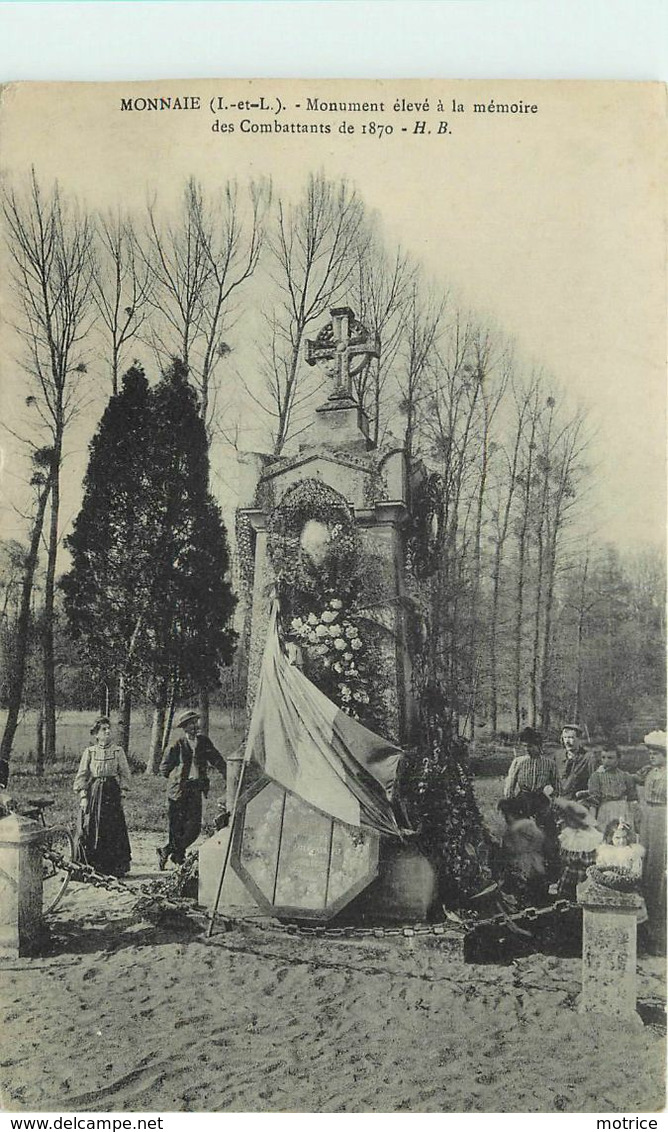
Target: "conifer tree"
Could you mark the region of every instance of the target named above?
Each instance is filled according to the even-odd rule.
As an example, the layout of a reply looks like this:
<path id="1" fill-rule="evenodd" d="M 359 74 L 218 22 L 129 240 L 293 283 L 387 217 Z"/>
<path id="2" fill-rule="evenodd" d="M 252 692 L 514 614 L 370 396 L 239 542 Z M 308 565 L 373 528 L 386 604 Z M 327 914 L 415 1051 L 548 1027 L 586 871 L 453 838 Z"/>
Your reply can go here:
<path id="1" fill-rule="evenodd" d="M 128 747 L 131 692 L 142 670 L 142 641 L 148 629 L 154 550 L 153 518 L 150 513 L 153 425 L 148 383 L 142 368 L 134 366 L 123 376 L 121 392 L 110 399 L 91 444 L 82 507 L 67 542 L 72 558 L 72 569 L 62 580 L 66 609 L 73 633 L 82 643 L 84 656 L 101 684 L 112 686 L 117 682 L 123 744 Z"/>
<path id="2" fill-rule="evenodd" d="M 219 665 L 230 661 L 235 637 L 229 623 L 236 602 L 226 577 L 229 564 L 227 537 L 220 510 L 208 491 L 209 463 L 207 438 L 196 392 L 188 381 L 188 369 L 176 358 L 153 393 L 152 515 L 157 518 L 155 562 L 150 642 L 154 703 L 163 721 L 168 702 L 217 686 Z M 154 765 L 159 753 L 159 727 L 154 728 L 152 759 Z"/>
<path id="3" fill-rule="evenodd" d="M 154 770 L 162 749 L 167 704 L 200 688 L 217 686 L 219 665 L 231 659 L 234 635 L 228 624 L 235 602 L 226 576 L 229 562 L 226 534 L 220 511 L 208 491 L 208 446 L 196 394 L 187 381 L 187 368 L 177 360 L 152 391 L 142 370 L 134 366 L 124 377 L 121 393 L 111 399 L 93 441 L 82 508 L 68 542 L 72 555 L 72 569 L 63 581 L 69 619 L 74 633 L 82 640 L 86 656 L 101 680 L 118 682 L 121 707 L 125 706 L 124 721 L 129 718 L 129 693 L 145 687 L 156 710 L 149 768 Z"/>

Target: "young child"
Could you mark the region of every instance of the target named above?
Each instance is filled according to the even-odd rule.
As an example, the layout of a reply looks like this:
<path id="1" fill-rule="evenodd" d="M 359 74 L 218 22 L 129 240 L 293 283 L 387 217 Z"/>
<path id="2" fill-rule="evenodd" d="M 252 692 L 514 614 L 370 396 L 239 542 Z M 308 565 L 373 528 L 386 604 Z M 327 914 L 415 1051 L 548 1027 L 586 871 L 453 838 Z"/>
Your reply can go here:
<path id="1" fill-rule="evenodd" d="M 505 892 L 516 897 L 523 906 L 542 906 L 548 903 L 548 884 L 545 861 L 545 835 L 530 812 L 532 802 L 525 796 L 520 795 L 514 798 L 505 798 L 499 801 L 498 807 L 506 822 L 501 848 L 502 864 L 502 887 Z"/>
<path id="2" fill-rule="evenodd" d="M 645 851 L 642 845 L 638 843 L 634 829 L 629 823 L 618 819 L 613 819 L 606 826 L 603 841 L 596 851 L 595 865 L 597 870 L 610 880 L 612 888 L 616 879 L 639 892 L 643 869 L 643 862 Z M 646 923 L 648 917 L 644 899 L 638 913 L 638 924 Z"/>
<path id="3" fill-rule="evenodd" d="M 596 828 L 593 817 L 585 806 L 565 799 L 556 799 L 555 804 L 561 812 L 563 827 L 559 835 L 560 855 L 562 871 L 557 888 L 557 896 L 562 899 L 575 900 L 577 885 L 585 880 L 588 868 L 595 863 L 597 849 L 603 840 L 603 834 Z"/>
<path id="4" fill-rule="evenodd" d="M 607 747 L 602 750 L 598 769 L 589 777 L 588 792 L 592 802 L 596 809 L 596 825 L 603 832 L 612 819 L 620 819 L 634 826 L 634 810 L 637 805 L 637 788 L 634 778 L 619 767 L 619 753 L 615 747 Z"/>

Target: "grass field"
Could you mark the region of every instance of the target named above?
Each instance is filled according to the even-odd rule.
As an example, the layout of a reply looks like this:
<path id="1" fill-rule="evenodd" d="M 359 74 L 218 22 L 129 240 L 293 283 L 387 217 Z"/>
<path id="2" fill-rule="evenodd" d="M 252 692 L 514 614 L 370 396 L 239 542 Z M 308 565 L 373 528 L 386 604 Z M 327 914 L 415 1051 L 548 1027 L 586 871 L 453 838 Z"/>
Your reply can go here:
<path id="1" fill-rule="evenodd" d="M 90 727 L 95 717 L 94 713 L 65 711 L 59 714 L 57 725 L 57 756 L 54 764 L 46 767 L 44 775 L 40 779 L 35 775 L 36 712 L 26 712 L 16 733 L 12 762 L 10 793 L 21 803 L 30 797 L 43 796 L 54 798 L 54 805 L 49 811 L 51 821 L 73 825 L 77 815 L 77 800 L 71 787 L 81 754 L 90 743 Z M 504 824 L 495 807 L 502 794 L 503 781 L 514 752 L 512 748 L 479 744 L 471 761 L 476 797 L 486 824 L 492 835 L 500 837 Z M 130 830 L 156 832 L 164 829 L 166 808 L 164 779 L 152 775 L 133 773 L 133 788 L 126 801 L 126 814 Z M 243 720 L 239 712 L 234 719 L 228 711 L 212 711 L 210 729 L 211 739 L 224 756 L 231 753 L 243 739 Z M 129 752 L 131 760 L 146 764 L 150 741 L 150 717 L 149 713 L 137 712 L 133 717 Z M 223 792 L 218 777 L 214 772 L 210 797 L 205 801 L 204 818 L 205 826 L 212 821 L 218 799 Z M 622 762 L 626 769 L 633 770 L 647 759 L 644 748 L 630 748 L 624 751 Z M 561 768 L 561 753 L 559 748 L 552 750 Z M 4 727 L 6 713 L 0 711 L 0 727 Z"/>
<path id="2" fill-rule="evenodd" d="M 73 782 L 82 752 L 91 742 L 90 727 L 95 717 L 93 713 L 63 712 L 58 716 L 56 761 L 46 767 L 42 777 L 35 774 L 35 755 L 36 713 L 26 713 L 17 732 L 12 755 L 9 793 L 21 805 L 30 798 L 43 797 L 53 798 L 54 804 L 48 809 L 48 821 L 74 827 L 78 811 L 77 798 L 73 791 Z M 135 772 L 132 778 L 132 788 L 125 801 L 125 811 L 130 833 L 137 831 L 156 832 L 166 829 L 166 784 L 164 778 Z M 224 756 L 231 753 L 242 739 L 243 729 L 231 720 L 228 713 L 212 712 L 210 732 L 212 740 Z M 150 719 L 138 713 L 133 719 L 130 746 L 130 758 L 140 763 L 146 763 L 150 738 Z M 211 778 L 212 785 L 209 799 L 205 800 L 204 819 L 205 825 L 212 820 L 218 798 L 224 793 L 219 775 L 213 771 Z M 0 714 L 0 726 L 4 727 L 6 712 Z"/>
<path id="3" fill-rule="evenodd" d="M 48 810 L 48 820 L 53 824 L 64 824 L 73 829 L 78 815 L 78 803 L 72 785 L 82 751 L 90 744 L 90 726 L 94 718 L 94 713 L 63 712 L 58 719 L 56 762 L 46 767 L 42 778 L 35 774 L 35 741 L 36 713 L 27 713 L 17 734 L 12 759 L 10 794 L 21 806 L 30 798 L 45 797 L 53 799 L 54 803 Z M 166 784 L 163 778 L 134 771 L 131 787 L 124 804 L 130 834 L 143 832 L 160 833 L 166 830 Z M 491 833 L 500 838 L 503 822 L 495 807 L 502 792 L 503 780 L 512 752 L 502 753 L 498 759 L 486 759 L 481 774 L 474 777 L 475 792 L 484 819 Z M 214 744 L 225 755 L 234 750 L 242 740 L 243 728 L 226 713 L 212 712 L 210 733 Z M 133 720 L 130 748 L 130 757 L 145 764 L 150 737 L 150 720 L 139 714 Z M 204 829 L 211 828 L 219 799 L 224 794 L 220 777 L 213 771 L 209 798 L 205 800 L 203 816 Z M 4 726 L 4 713 L 0 713 L 0 726 Z"/>
<path id="4" fill-rule="evenodd" d="M 91 741 L 90 728 L 96 717 L 95 712 L 61 711 L 57 717 L 57 759 L 71 761 L 78 758 Z M 22 763 L 29 764 L 35 760 L 37 723 L 37 712 L 28 710 L 20 719 L 13 745 L 14 756 Z M 148 710 L 133 713 L 128 756 L 146 762 L 150 739 L 151 716 Z M 211 734 L 214 741 L 227 742 L 231 733 L 241 733 L 243 721 L 238 725 L 241 713 L 237 712 L 237 720 L 233 721 L 230 713 L 222 710 L 211 712 Z M 4 728 L 7 713 L 0 710 L 0 728 Z M 224 754 L 225 747 L 219 747 Z"/>

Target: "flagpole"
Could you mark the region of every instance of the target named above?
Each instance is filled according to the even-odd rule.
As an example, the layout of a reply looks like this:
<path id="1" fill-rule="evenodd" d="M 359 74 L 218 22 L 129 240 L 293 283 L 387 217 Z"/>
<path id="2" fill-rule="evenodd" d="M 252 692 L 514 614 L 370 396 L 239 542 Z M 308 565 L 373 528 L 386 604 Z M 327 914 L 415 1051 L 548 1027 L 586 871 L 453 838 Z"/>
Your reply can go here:
<path id="1" fill-rule="evenodd" d="M 240 795 L 246 767 L 250 759 L 252 723 L 251 719 L 251 728 L 247 737 L 243 761 L 236 786 L 230 818 L 229 829 L 229 837 L 224 857 L 215 900 L 211 914 L 211 918 L 206 931 L 206 938 L 210 938 L 212 934 L 231 853 L 234 829 Z M 278 602 L 274 593 L 270 609 L 270 624 L 268 632 L 268 637 L 277 623 L 278 611 Z"/>
<path id="2" fill-rule="evenodd" d="M 218 885 L 215 899 L 206 933 L 206 939 L 211 938 L 220 900 L 231 853 L 234 829 L 240 795 L 245 771 L 248 761 L 247 754 L 243 759 L 235 791 L 229 826 L 229 835 Z"/>

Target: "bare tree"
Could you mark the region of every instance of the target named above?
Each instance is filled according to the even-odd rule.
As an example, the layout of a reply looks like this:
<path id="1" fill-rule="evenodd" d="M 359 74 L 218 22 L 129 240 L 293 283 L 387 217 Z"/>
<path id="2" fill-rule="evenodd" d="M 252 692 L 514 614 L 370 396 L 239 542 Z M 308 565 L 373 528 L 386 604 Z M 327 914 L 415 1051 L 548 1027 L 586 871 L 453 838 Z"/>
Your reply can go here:
<path id="1" fill-rule="evenodd" d="M 269 342 L 265 355 L 266 398 L 255 398 L 272 419 L 274 454 L 279 454 L 300 423 L 295 419 L 301 406 L 313 393 L 313 381 L 304 380 L 303 345 L 307 330 L 327 314 L 351 284 L 360 253 L 367 240 L 364 205 L 357 193 L 346 181 L 332 182 L 322 174 L 310 176 L 300 200 L 294 206 L 278 200 L 274 225 L 268 243 L 271 263 L 269 268 L 277 293 L 277 299 L 267 318 Z"/>
<path id="2" fill-rule="evenodd" d="M 572 706 L 568 714 L 570 719 L 579 724 L 582 720 L 583 706 L 584 642 L 587 619 L 591 609 L 588 591 L 588 582 L 590 567 L 591 547 L 587 540 L 583 560 L 580 569 L 577 591 L 577 627 L 575 653 L 575 684 L 572 697 Z"/>
<path id="3" fill-rule="evenodd" d="M 501 446 L 501 470 L 495 489 L 492 509 L 494 549 L 492 571 L 492 601 L 489 631 L 490 665 L 490 728 L 495 733 L 498 726 L 499 687 L 497 657 L 502 568 L 516 492 L 519 486 L 518 473 L 521 448 L 528 414 L 536 392 L 533 381 L 526 389 L 517 383 L 513 384 L 514 421 L 513 430 L 508 444 Z"/>
<path id="4" fill-rule="evenodd" d="M 540 379 L 537 375 L 532 384 L 532 394 L 527 410 L 527 422 L 523 440 L 518 478 L 519 496 L 519 513 L 516 525 L 517 550 L 515 603 L 513 633 L 513 688 L 515 728 L 519 733 L 522 723 L 522 665 L 524 618 L 528 546 L 534 488 L 536 456 L 536 437 L 541 414 L 540 393 Z"/>
<path id="5" fill-rule="evenodd" d="M 193 187 L 192 202 L 209 271 L 209 277 L 201 313 L 198 364 L 191 369 L 200 395 L 202 417 L 207 425 L 210 409 L 215 407 L 211 400 L 212 384 L 217 364 L 230 350 L 223 337 L 234 314 L 233 301 L 235 294 L 254 273 L 259 261 L 265 236 L 265 224 L 272 193 L 271 185 L 268 181 L 251 182 L 248 187 L 248 198 L 243 207 L 239 199 L 238 184 L 228 181 L 216 198 L 208 202 L 200 186 Z"/>
<path id="6" fill-rule="evenodd" d="M 119 375 L 129 343 L 140 335 L 146 319 L 152 284 L 152 276 L 145 261 L 139 252 L 132 221 L 118 211 L 97 217 L 97 250 L 96 267 L 93 276 L 93 296 L 107 337 L 112 380 L 112 395 L 118 394 Z"/>
<path id="7" fill-rule="evenodd" d="M 541 625 L 541 619 L 543 611 L 543 595 L 546 546 L 550 536 L 547 527 L 549 521 L 548 512 L 553 435 L 556 401 L 551 394 L 546 399 L 547 412 L 540 428 L 541 444 L 536 463 L 538 475 L 536 495 L 533 514 L 533 527 L 537 550 L 536 571 L 536 586 L 533 627 L 532 657 L 530 671 L 530 689 L 531 725 L 536 728 L 538 721 L 538 695 Z"/>
<path id="8" fill-rule="evenodd" d="M 470 571 L 469 634 L 469 665 L 468 688 L 469 692 L 468 731 L 472 738 L 475 734 L 480 662 L 478 655 L 479 632 L 483 619 L 480 604 L 482 572 L 482 542 L 483 522 L 490 470 L 490 463 L 499 446 L 491 439 L 494 421 L 508 385 L 511 361 L 507 348 L 499 336 L 477 327 L 472 336 L 472 366 L 470 371 L 473 381 L 471 400 L 474 405 L 477 419 L 473 441 L 476 452 L 473 462 L 476 482 L 474 489 L 474 520 L 472 558 Z"/>
<path id="9" fill-rule="evenodd" d="M 405 420 L 404 429 L 404 446 L 409 467 L 417 452 L 419 427 L 425 411 L 434 402 L 434 378 L 436 373 L 438 356 L 437 347 L 447 303 L 447 296 L 439 295 L 427 285 L 422 277 L 416 273 L 411 282 L 405 308 L 405 323 L 398 354 L 396 373 L 396 383 L 399 395 L 399 408 Z"/>
<path id="10" fill-rule="evenodd" d="M 368 415 L 370 423 L 370 440 L 377 446 L 382 430 L 382 413 L 391 375 L 398 356 L 411 297 L 412 284 L 416 276 L 416 268 L 400 247 L 391 255 L 385 250 L 379 231 L 374 231 L 368 243 L 358 247 L 356 268 L 351 281 L 351 302 L 362 323 L 381 343 L 380 356 L 362 369 L 354 382 L 354 391 L 357 402 Z"/>
<path id="11" fill-rule="evenodd" d="M 25 193 L 17 193 L 11 186 L 3 192 L 2 205 L 13 281 L 21 314 L 18 326 L 25 349 L 24 363 L 35 393 L 29 398 L 51 450 L 50 505 L 42 637 L 44 680 L 45 758 L 52 758 L 55 753 L 54 590 L 59 538 L 60 477 L 65 431 L 80 407 L 80 375 L 86 371 L 81 350 L 94 318 L 92 305 L 94 263 L 92 223 L 74 202 L 65 201 L 56 183 L 48 194 L 42 191 L 33 168 Z"/>
<path id="12" fill-rule="evenodd" d="M 216 407 L 215 375 L 218 364 L 231 350 L 224 338 L 234 314 L 233 299 L 256 269 L 263 246 L 266 215 L 271 199 L 271 187 L 268 181 L 251 182 L 243 198 L 236 181 L 228 181 L 215 196 L 208 197 L 199 181 L 191 177 L 185 187 L 178 216 L 172 224 L 158 216 L 156 201 L 151 202 L 148 211 L 148 238 L 143 247 L 144 262 L 154 283 L 150 298 L 154 313 L 151 322 L 151 335 L 154 347 L 163 364 L 173 357 L 179 357 L 188 368 L 190 379 L 199 394 L 202 417 L 210 434 Z"/>
<path id="13" fill-rule="evenodd" d="M 191 177 L 185 187 L 176 223 L 163 223 L 158 215 L 155 201 L 149 205 L 149 238 L 144 250 L 144 260 L 153 281 L 151 300 L 153 306 L 152 335 L 156 351 L 163 361 L 170 357 L 179 357 L 187 368 L 190 380 L 198 392 L 201 416 L 211 443 L 218 410 L 217 365 L 231 352 L 225 337 L 234 316 L 234 299 L 257 268 L 264 240 L 266 215 L 271 201 L 271 184 L 267 181 L 251 182 L 243 199 L 236 181 L 228 181 L 217 194 L 209 197 L 200 183 Z M 209 706 L 208 694 L 204 689 L 200 695 L 201 729 L 208 733 Z"/>
<path id="14" fill-rule="evenodd" d="M 589 439 L 585 431 L 585 416 L 579 410 L 574 416 L 566 420 L 555 443 L 554 450 L 550 457 L 550 488 L 545 517 L 545 549 L 543 633 L 540 663 L 540 688 L 541 726 L 545 731 L 549 728 L 551 720 L 551 681 L 552 653 L 554 642 L 553 614 L 556 584 L 564 531 L 579 500 L 581 483 L 584 473 L 583 458 L 587 450 Z"/>
<path id="15" fill-rule="evenodd" d="M 428 366 L 425 395 L 417 400 L 419 433 L 418 447 L 439 471 L 443 482 L 442 518 L 443 536 L 441 560 L 432 585 L 432 622 L 442 681 L 447 690 L 453 723 L 458 724 L 461 705 L 462 675 L 460 618 L 465 589 L 472 496 L 468 486 L 476 456 L 473 443 L 477 396 L 472 375 L 472 345 L 474 329 L 469 319 L 457 309 L 451 319 L 434 341 L 433 357 Z"/>
<path id="16" fill-rule="evenodd" d="M 190 178 L 183 192 L 180 210 L 174 224 L 163 220 L 158 213 L 155 197 L 148 205 L 148 235 L 140 244 L 145 264 L 152 276 L 151 305 L 154 313 L 150 323 L 150 338 L 159 362 L 163 368 L 172 357 L 179 357 L 190 370 L 193 343 L 198 334 L 204 294 L 209 278 L 210 265 L 204 247 L 199 212 L 199 195 L 196 182 Z"/>
<path id="17" fill-rule="evenodd" d="M 33 458 L 33 473 L 31 484 L 35 491 L 34 511 L 32 517 L 28 552 L 23 564 L 20 602 L 12 652 L 12 662 L 9 674 L 7 697 L 8 712 L 0 750 L 0 762 L 8 763 L 10 758 L 22 703 L 31 614 L 31 603 L 34 581 L 43 529 L 46 508 L 52 484 L 52 464 L 53 454 L 51 448 L 34 451 Z M 43 769 L 38 766 L 38 773 Z"/>
<path id="18" fill-rule="evenodd" d="M 633 582 L 633 612 L 634 620 L 641 634 L 649 634 L 658 630 L 665 638 L 666 628 L 666 606 L 664 598 L 666 586 L 666 561 L 660 547 L 649 545 L 642 547 L 629 558 L 627 567 Z"/>

